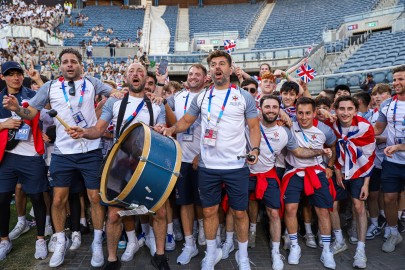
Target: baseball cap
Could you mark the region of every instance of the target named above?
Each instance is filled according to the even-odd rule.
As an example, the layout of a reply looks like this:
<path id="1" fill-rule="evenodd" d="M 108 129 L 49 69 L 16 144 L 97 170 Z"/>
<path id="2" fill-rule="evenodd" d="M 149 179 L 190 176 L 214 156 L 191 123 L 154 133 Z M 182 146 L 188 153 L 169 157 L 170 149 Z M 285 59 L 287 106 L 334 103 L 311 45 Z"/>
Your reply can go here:
<path id="1" fill-rule="evenodd" d="M 369 77 L 373 77 L 372 73 L 367 73 L 366 76 Z"/>
<path id="2" fill-rule="evenodd" d="M 1 69 L 2 75 L 4 75 L 10 70 L 17 70 L 21 72 L 22 73 L 24 73 L 24 71 L 20 64 L 14 61 L 7 61 L 1 65 Z"/>

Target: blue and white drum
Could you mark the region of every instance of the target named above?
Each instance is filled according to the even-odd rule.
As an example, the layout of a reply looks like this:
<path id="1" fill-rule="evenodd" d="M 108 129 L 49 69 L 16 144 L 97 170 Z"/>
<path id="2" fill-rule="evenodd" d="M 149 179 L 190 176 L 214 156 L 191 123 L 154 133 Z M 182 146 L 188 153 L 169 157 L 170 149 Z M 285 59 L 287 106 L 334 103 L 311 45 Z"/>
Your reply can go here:
<path id="1" fill-rule="evenodd" d="M 129 209 L 140 206 L 144 206 L 151 212 L 156 212 L 165 202 L 171 193 L 176 183 L 180 171 L 182 156 L 180 147 L 177 141 L 170 137 L 164 136 L 156 132 L 146 125 L 142 123 L 136 123 L 124 131 L 117 142 L 116 142 L 107 158 L 102 174 L 100 192 L 101 190 L 101 198 L 104 203 L 109 205 Z"/>

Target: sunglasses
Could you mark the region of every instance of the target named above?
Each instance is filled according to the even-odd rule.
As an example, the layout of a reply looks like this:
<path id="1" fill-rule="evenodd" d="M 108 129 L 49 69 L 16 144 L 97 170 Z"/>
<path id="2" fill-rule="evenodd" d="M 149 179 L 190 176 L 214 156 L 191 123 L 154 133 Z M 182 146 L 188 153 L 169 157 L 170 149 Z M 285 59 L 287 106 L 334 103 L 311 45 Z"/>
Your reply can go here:
<path id="1" fill-rule="evenodd" d="M 258 90 L 255 88 L 250 88 L 244 87 L 243 89 L 247 91 L 248 91 L 253 94 L 254 93 Z"/>
<path id="2" fill-rule="evenodd" d="M 76 89 L 75 88 L 75 83 L 73 81 L 69 81 L 68 84 L 69 88 L 70 87 L 69 91 L 69 95 L 74 96 L 75 96 Z"/>

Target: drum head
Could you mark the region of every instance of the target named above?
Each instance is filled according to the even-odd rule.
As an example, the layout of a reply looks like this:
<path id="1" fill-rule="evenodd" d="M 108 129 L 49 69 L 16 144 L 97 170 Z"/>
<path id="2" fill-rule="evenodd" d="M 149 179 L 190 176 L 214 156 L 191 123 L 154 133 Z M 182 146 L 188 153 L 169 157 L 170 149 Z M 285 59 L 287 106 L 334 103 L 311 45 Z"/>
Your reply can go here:
<path id="1" fill-rule="evenodd" d="M 106 179 L 107 183 L 106 196 L 108 200 L 112 200 L 118 196 L 128 183 L 133 175 L 140 161 L 139 158 L 142 154 L 144 146 L 144 142 L 145 134 L 144 129 L 142 125 L 137 125 L 131 132 L 126 134 L 115 155 L 113 159 L 110 164 L 109 172 Z"/>

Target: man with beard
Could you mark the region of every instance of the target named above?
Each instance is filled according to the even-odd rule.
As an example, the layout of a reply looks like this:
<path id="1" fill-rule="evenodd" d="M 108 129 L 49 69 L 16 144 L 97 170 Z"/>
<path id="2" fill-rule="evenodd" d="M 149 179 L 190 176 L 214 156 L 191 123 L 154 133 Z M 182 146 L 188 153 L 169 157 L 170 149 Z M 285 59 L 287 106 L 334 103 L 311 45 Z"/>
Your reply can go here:
<path id="1" fill-rule="evenodd" d="M 145 98 L 145 93 L 146 69 L 140 63 L 134 63 L 128 67 L 126 75 L 126 80 L 129 85 L 128 100 L 123 119 L 127 120 L 123 123 L 131 121 L 127 127 L 138 122 L 150 123 L 150 113 Z M 93 140 L 101 137 L 111 121 L 116 127 L 121 103 L 124 99 L 110 98 L 104 106 L 100 118 L 94 126 L 87 128 L 82 128 L 78 126 L 72 126 L 68 132 L 71 137 L 75 139 L 84 138 Z M 117 257 L 117 248 L 122 226 L 121 218 L 117 212 L 123 209 L 111 206 L 108 207 L 107 236 L 108 260 L 105 269 L 120 269 L 120 262 Z M 169 269 L 164 253 L 165 248 L 166 228 L 166 208 L 164 204 L 156 213 L 154 217 L 153 227 L 156 239 L 156 252 L 152 260 L 152 265 L 158 269 Z M 165 109 L 163 104 L 159 105 L 151 104 L 154 118 L 152 122 L 156 123 L 155 130 L 160 131 L 165 122 Z M 132 260 L 134 254 L 139 248 L 136 238 L 134 233 L 128 235 L 128 245 L 132 246 L 130 254 L 122 256 L 122 260 L 127 261 Z M 124 130 L 115 130 L 121 134 Z"/>
<path id="2" fill-rule="evenodd" d="M 209 55 L 207 60 L 214 85 L 205 91 L 200 92 L 193 100 L 187 112 L 173 127 L 167 129 L 163 132 L 168 135 L 187 131 L 196 120 L 201 116 L 201 134 L 198 184 L 204 217 L 204 229 L 206 237 L 207 251 L 206 256 L 202 262 L 202 269 L 213 269 L 222 257 L 222 250 L 218 247 L 215 239 L 218 226 L 218 211 L 221 200 L 222 185 L 224 184 L 229 200 L 230 209 L 235 221 L 239 249 L 235 256 L 239 269 L 250 269 L 247 247 L 248 243 L 248 226 L 249 220 L 246 212 L 248 205 L 248 186 L 249 170 L 244 158 L 236 158 L 246 153 L 246 140 L 244 131 L 247 123 L 250 133 L 250 140 L 253 147 L 249 154 L 252 158 L 246 161 L 250 164 L 255 164 L 260 151 L 260 127 L 254 100 L 250 94 L 230 83 L 231 68 L 232 62 L 230 55 L 222 51 L 214 51 Z"/>

